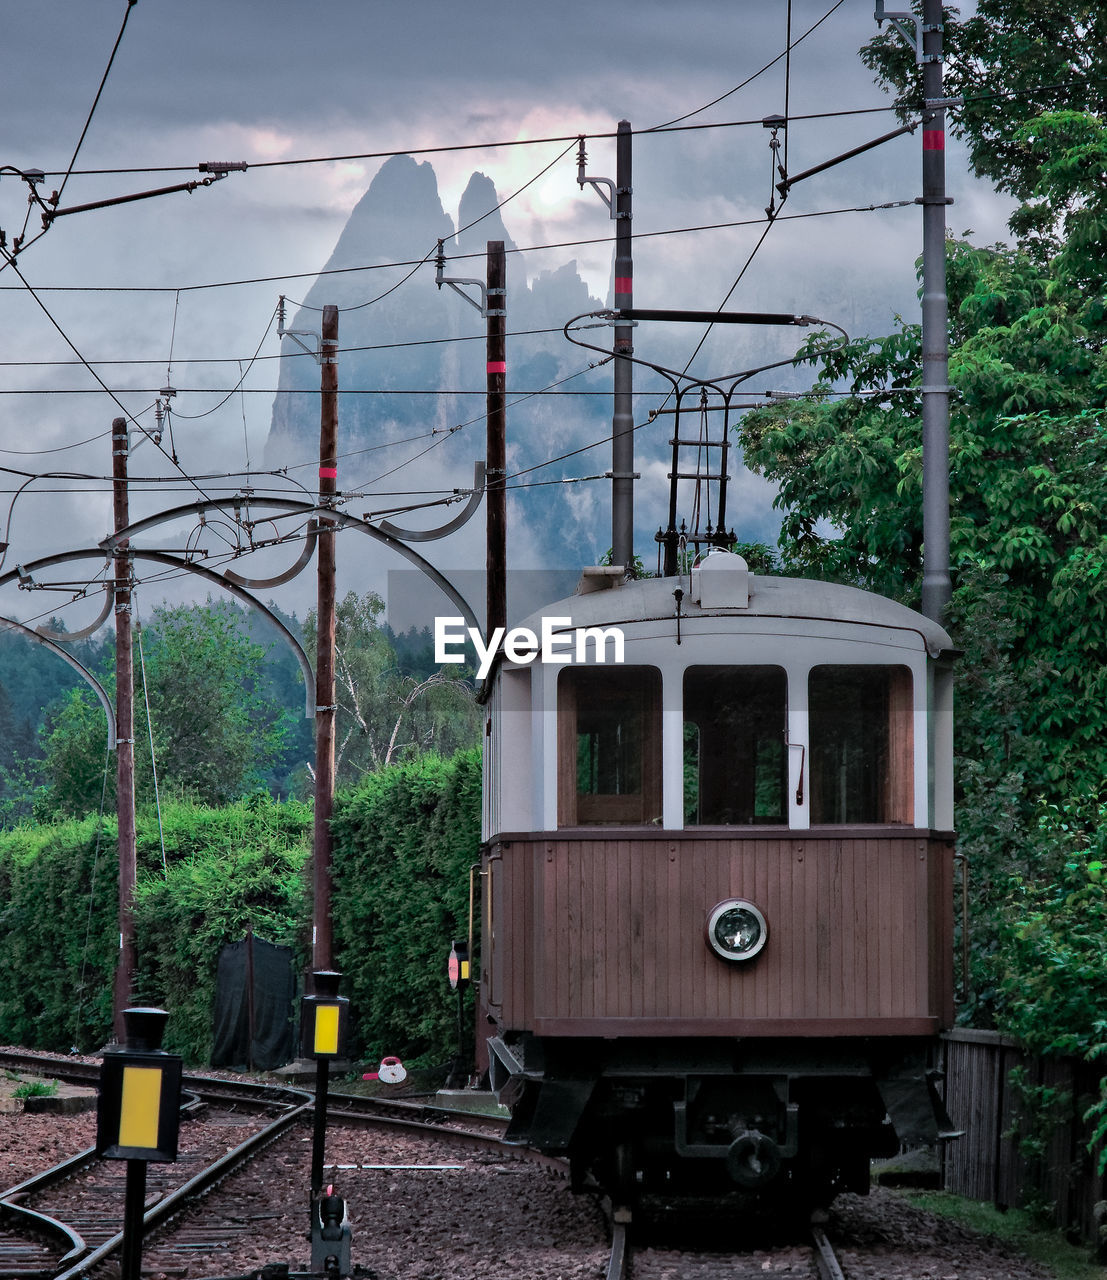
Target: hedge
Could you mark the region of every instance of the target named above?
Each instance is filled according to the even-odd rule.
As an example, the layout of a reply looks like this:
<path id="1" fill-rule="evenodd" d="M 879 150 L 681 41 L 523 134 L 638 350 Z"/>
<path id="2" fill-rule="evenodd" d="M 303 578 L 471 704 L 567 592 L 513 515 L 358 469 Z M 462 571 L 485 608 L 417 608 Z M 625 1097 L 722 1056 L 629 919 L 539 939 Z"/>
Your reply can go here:
<path id="1" fill-rule="evenodd" d="M 353 1029 L 352 1050 L 372 1060 L 387 1055 L 444 1060 L 456 1044 L 457 1004 L 445 977 L 451 940 L 464 936 L 467 927 L 469 868 L 479 857 L 481 797 L 480 751 L 470 749 L 445 760 L 431 756 L 368 776 L 360 786 L 336 799 L 332 828 L 334 890 L 332 910 L 336 964 L 346 976 Z"/>
<path id="2" fill-rule="evenodd" d="M 143 812 L 137 819 L 138 873 L 134 908 L 139 961 L 134 1003 L 162 1005 L 171 1012 L 165 1044 L 192 1063 L 206 1062 L 210 1049 L 215 964 L 222 939 L 240 937 L 248 923 L 271 941 L 301 943 L 307 927 L 302 875 L 310 844 L 311 811 L 307 805 L 248 800 L 216 810 L 179 802 L 162 807 L 167 861 L 163 867 L 156 814 Z M 89 818 L 39 826 L 27 824 L 0 834 L 0 1041 L 62 1052 L 98 1049 L 110 1036 L 113 979 L 118 953 L 118 866 L 116 821 Z"/>
<path id="3" fill-rule="evenodd" d="M 368 776 L 357 788 L 335 796 L 332 916 L 336 965 L 346 976 L 343 990 L 351 997 L 352 1052 L 376 1059 L 388 1053 L 439 1061 L 451 1053 L 456 1037 L 456 1002 L 444 978 L 450 941 L 465 934 L 469 867 L 479 857 L 480 753 L 471 750 L 446 761 L 430 756 Z M 166 1047 L 198 1065 L 210 1059 L 216 960 L 222 941 L 241 938 L 248 926 L 270 941 L 292 946 L 301 969 L 310 964 L 310 805 L 257 798 L 216 809 L 181 802 L 162 806 L 165 864 L 155 813 L 137 817 L 138 880 L 134 907 L 139 960 L 133 1001 L 169 1010 Z M 0 834 L 0 1041 L 59 1051 L 97 1049 L 110 1037 L 113 976 L 118 952 L 116 822 L 89 818 L 41 826 L 28 824 Z"/>

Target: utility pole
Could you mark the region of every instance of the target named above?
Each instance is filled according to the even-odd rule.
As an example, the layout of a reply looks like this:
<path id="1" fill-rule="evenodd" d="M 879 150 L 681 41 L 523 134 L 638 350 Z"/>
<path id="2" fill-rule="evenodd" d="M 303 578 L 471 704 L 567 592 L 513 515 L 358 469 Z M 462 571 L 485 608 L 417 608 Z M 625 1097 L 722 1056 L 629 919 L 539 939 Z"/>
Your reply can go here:
<path id="1" fill-rule="evenodd" d="M 316 722 L 313 850 L 313 971 L 333 970 L 333 936 L 331 920 L 331 862 L 332 840 L 330 828 L 334 792 L 336 696 L 335 689 L 335 529 L 321 514 L 317 542 L 317 581 Z M 329 304 L 323 308 L 320 355 L 321 394 L 318 506 L 333 507 L 337 488 L 338 307 Z"/>
<path id="2" fill-rule="evenodd" d="M 487 245 L 486 302 L 487 331 L 486 444 L 486 639 L 494 635 L 496 627 L 506 627 L 506 418 L 505 407 L 506 385 L 506 265 L 504 241 L 488 241 Z"/>
<path id="3" fill-rule="evenodd" d="M 951 598 L 949 488 L 949 377 L 948 310 L 946 276 L 946 248 L 945 101 L 943 95 L 943 25 L 942 0 L 923 0 L 923 20 L 918 35 L 923 66 L 924 121 L 922 127 L 923 286 L 922 318 L 923 545 L 922 613 L 942 624 Z"/>
<path id="4" fill-rule="evenodd" d="M 116 1041 L 121 1044 L 127 1039 L 123 1013 L 131 1004 L 133 978 L 137 965 L 133 899 L 136 881 L 132 634 L 132 563 L 128 540 L 123 540 L 114 549 L 114 605 L 116 640 L 117 826 L 118 832 L 119 900 L 118 906 L 120 949 L 113 990 L 113 1028 Z M 114 530 L 117 534 L 129 524 L 128 464 L 129 444 L 127 418 L 119 417 L 112 421 L 112 447 Z"/>
<path id="5" fill-rule="evenodd" d="M 614 396 L 612 446 L 612 565 L 622 565 L 627 574 L 633 574 L 633 495 L 634 473 L 633 365 L 629 357 L 633 351 L 633 322 L 616 320 L 614 328 Z M 616 222 L 616 243 L 614 277 L 614 304 L 617 312 L 633 307 L 632 210 L 632 132 L 630 122 L 621 120 L 617 132 L 616 181 L 613 212 Z"/>

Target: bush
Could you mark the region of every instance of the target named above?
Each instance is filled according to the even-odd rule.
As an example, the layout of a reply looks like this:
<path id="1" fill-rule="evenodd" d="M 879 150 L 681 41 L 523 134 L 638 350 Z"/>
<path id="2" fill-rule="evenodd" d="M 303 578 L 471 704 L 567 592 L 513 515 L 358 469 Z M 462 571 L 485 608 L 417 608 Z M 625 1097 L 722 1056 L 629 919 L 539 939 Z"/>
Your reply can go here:
<path id="1" fill-rule="evenodd" d="M 312 817 L 310 806 L 295 802 L 280 803 L 264 798 L 213 809 L 179 802 L 164 809 L 167 867 L 161 868 L 156 827 L 143 826 L 141 862 L 145 868 L 136 890 L 135 919 L 140 955 L 134 1003 L 163 1006 L 170 1014 L 164 1046 L 192 1063 L 208 1063 L 211 1054 L 216 970 L 221 945 L 242 938 L 248 928 L 272 943 L 291 946 L 306 961 L 309 930 L 305 873 L 310 851 Z M 159 858 L 156 870 L 148 869 L 155 856 Z"/>
<path id="2" fill-rule="evenodd" d="M 307 926 L 302 871 L 309 847 L 311 812 L 308 806 L 262 801 L 243 802 L 216 810 L 183 803 L 163 808 L 167 866 L 163 867 L 155 813 L 140 814 L 137 823 L 138 875 L 134 908 L 140 960 L 134 1002 L 165 1006 L 171 1014 L 165 1045 L 194 1062 L 206 1061 L 210 1046 L 215 964 L 223 937 L 241 937 L 247 923 L 274 942 L 301 941 Z M 102 1046 L 111 1034 L 113 978 L 118 957 L 118 867 L 116 822 L 89 818 L 41 826 L 23 825 L 0 836 L 0 1040 L 63 1052 L 74 1046 L 85 1051 Z"/>
<path id="3" fill-rule="evenodd" d="M 480 752 L 470 750 L 448 760 L 430 756 L 368 776 L 357 788 L 335 797 L 333 914 L 336 966 L 345 973 L 352 1009 L 352 1053 L 394 1053 L 439 1061 L 451 1054 L 456 1036 L 456 1003 L 444 976 L 450 943 L 467 929 L 469 866 L 479 858 Z M 241 938 L 248 927 L 271 942 L 291 946 L 306 967 L 310 954 L 309 863 L 312 807 L 260 796 L 216 809 L 179 801 L 163 806 L 164 860 L 155 812 L 138 814 L 135 910 L 138 962 L 133 1002 L 164 1007 L 170 1014 L 165 1047 L 197 1065 L 210 1059 L 216 967 L 222 942 Z M 111 1036 L 112 981 L 118 956 L 116 823 L 85 818 L 0 832 L 0 1041 L 59 1051 L 96 1049 Z"/>
<path id="4" fill-rule="evenodd" d="M 118 952 L 116 831 L 115 823 L 91 818 L 39 827 L 23 825 L 0 835 L 0 1035 L 5 1042 L 64 1051 L 75 1045 L 83 1050 L 102 1044 L 111 1022 L 111 984 Z"/>
<path id="5" fill-rule="evenodd" d="M 452 939 L 464 935 L 467 929 L 469 866 L 479 859 L 481 775 L 479 751 L 469 750 L 444 761 L 431 755 L 369 776 L 357 789 L 337 797 L 332 825 L 334 890 L 333 917 L 336 964 L 347 976 L 353 1036 L 350 1050 L 371 1057 L 393 1054 L 439 1061 L 450 1055 L 456 1040 L 456 1001 L 446 982 L 446 963 Z"/>

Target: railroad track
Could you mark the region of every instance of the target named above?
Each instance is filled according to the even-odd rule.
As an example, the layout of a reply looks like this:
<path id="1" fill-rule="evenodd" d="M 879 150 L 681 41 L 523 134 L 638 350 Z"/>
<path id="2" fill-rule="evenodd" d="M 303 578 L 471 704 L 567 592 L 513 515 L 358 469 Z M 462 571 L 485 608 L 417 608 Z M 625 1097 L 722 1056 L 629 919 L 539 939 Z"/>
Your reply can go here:
<path id="1" fill-rule="evenodd" d="M 230 1252 L 236 1235 L 264 1233 L 265 1220 L 282 1216 L 264 1203 L 243 1211 L 232 1203 L 165 1234 L 165 1224 L 186 1214 L 188 1207 L 279 1139 L 291 1135 L 295 1150 L 301 1154 L 310 1132 L 304 1123 L 314 1111 L 314 1096 L 306 1091 L 248 1081 L 186 1076 L 183 1113 L 191 1122 L 182 1125 L 178 1162 L 148 1166 L 143 1267 L 171 1276 L 189 1274 L 189 1258 Z M 0 1277 L 16 1280 L 75 1280 L 98 1267 L 120 1249 L 125 1162 L 97 1160 L 91 1147 L 0 1192 Z M 454 1113 L 423 1102 L 355 1097 L 330 1094 L 327 1125 L 371 1127 L 494 1151 L 502 1149 L 503 1120 L 472 1113 Z M 0 1053 L 0 1065 L 94 1086 L 100 1077 L 98 1065 L 6 1049 Z M 373 1164 L 325 1166 L 328 1178 Z M 306 1226 L 308 1181 L 303 1177 L 299 1191 Z"/>
<path id="2" fill-rule="evenodd" d="M 122 1240 L 121 1228 L 126 1162 L 98 1160 L 92 1147 L 0 1193 L 0 1212 L 5 1228 L 0 1240 L 0 1277 L 53 1277 L 64 1280 L 83 1274 L 119 1250 Z M 150 1234 L 295 1125 L 312 1106 L 311 1096 L 304 1095 L 285 1104 L 276 1118 L 215 1109 L 211 1103 L 194 1097 L 185 1105 L 194 1118 L 181 1127 L 181 1152 L 176 1162 L 148 1166 L 144 1234 Z"/>
<path id="3" fill-rule="evenodd" d="M 772 1248 L 708 1249 L 657 1247 L 651 1244 L 632 1249 L 632 1235 L 628 1224 L 616 1221 L 611 1223 L 611 1250 L 604 1280 L 705 1280 L 764 1280 L 765 1274 L 785 1274 L 794 1278 L 807 1277 L 811 1280 L 847 1280 L 825 1231 L 818 1225 L 811 1229 L 812 1244 L 805 1246 L 795 1244 Z"/>

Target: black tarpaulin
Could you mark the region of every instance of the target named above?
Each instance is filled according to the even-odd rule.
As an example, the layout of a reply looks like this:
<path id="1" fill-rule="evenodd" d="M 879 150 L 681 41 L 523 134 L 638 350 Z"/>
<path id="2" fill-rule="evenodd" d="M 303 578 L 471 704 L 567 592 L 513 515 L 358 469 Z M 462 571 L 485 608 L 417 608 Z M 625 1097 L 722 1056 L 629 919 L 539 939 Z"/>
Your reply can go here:
<path id="1" fill-rule="evenodd" d="M 223 945 L 218 959 L 211 1066 L 235 1069 L 272 1070 L 292 1060 L 295 1055 L 294 1031 L 296 982 L 292 949 L 254 937 Z M 252 1001 L 248 978 L 252 972 Z"/>

